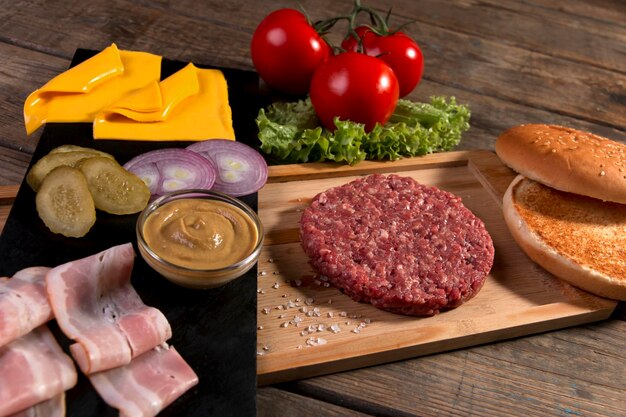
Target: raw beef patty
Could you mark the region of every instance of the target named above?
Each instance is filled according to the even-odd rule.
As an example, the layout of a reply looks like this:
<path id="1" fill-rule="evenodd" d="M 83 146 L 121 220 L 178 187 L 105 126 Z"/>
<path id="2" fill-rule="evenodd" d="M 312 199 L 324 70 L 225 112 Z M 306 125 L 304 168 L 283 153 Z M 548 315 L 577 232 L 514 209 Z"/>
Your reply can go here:
<path id="1" fill-rule="evenodd" d="M 395 175 L 374 174 L 328 190 L 317 195 L 302 215 L 300 231 L 303 248 L 314 268 L 334 285 L 357 301 L 368 302 L 381 309 L 408 315 L 427 316 L 436 314 L 440 311 L 457 307 L 475 295 L 481 288 L 493 264 L 494 252 L 493 242 L 482 221 L 463 205 L 459 197 L 437 188 L 420 184 L 412 178 Z"/>

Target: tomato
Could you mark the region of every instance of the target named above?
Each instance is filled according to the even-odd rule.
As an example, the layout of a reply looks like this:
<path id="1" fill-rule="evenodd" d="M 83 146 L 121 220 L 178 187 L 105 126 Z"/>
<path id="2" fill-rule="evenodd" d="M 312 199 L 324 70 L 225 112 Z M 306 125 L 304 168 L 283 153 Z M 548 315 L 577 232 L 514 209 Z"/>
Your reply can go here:
<path id="1" fill-rule="evenodd" d="M 384 36 L 380 36 L 367 27 L 363 26 L 359 26 L 355 30 L 361 40 L 364 52 L 368 55 L 378 57 L 389 65 L 394 71 L 400 85 L 400 98 L 408 95 L 418 84 L 422 78 L 424 67 L 424 63 L 422 51 L 416 42 L 407 35 L 402 32 L 396 32 Z M 342 48 L 347 51 L 358 51 L 358 41 L 352 36 L 350 36 L 342 42 Z"/>
<path id="2" fill-rule="evenodd" d="M 330 130 L 335 130 L 334 118 L 338 117 L 343 120 L 350 120 L 365 124 L 365 130 L 370 131 L 377 123 L 385 124 L 394 111 L 399 95 L 399 88 L 397 79 L 392 69 L 380 59 L 356 52 L 347 52 L 331 57 L 320 65 L 311 82 L 310 97 L 318 117 L 323 125 Z"/>
<path id="3" fill-rule="evenodd" d="M 254 65 L 261 78 L 271 87 L 283 92 L 293 94 L 304 94 L 308 92 L 310 82 L 315 70 L 332 53 L 329 46 L 309 23 L 307 19 L 301 12 L 291 9 L 280 9 L 271 13 L 263 19 L 254 32 L 251 43 L 251 54 Z"/>

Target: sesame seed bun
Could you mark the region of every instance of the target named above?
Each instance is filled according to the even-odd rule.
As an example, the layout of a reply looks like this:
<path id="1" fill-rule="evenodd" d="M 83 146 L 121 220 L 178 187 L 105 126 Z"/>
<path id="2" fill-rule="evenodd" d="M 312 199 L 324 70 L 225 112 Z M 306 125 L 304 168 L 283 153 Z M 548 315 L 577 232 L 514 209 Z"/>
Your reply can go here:
<path id="1" fill-rule="evenodd" d="M 538 124 L 528 124 L 513 127 L 501 134 L 496 141 L 495 150 L 502 161 L 517 172 L 527 177 L 559 190 L 589 196 L 603 200 L 626 204 L 626 145 L 589 133 L 561 126 Z"/>
<path id="2" fill-rule="evenodd" d="M 618 300 L 626 300 L 626 205 L 601 201 L 597 199 L 559 191 L 518 175 L 508 188 L 503 199 L 503 214 L 508 227 L 514 239 L 531 259 L 559 278 L 575 286 L 600 296 Z"/>

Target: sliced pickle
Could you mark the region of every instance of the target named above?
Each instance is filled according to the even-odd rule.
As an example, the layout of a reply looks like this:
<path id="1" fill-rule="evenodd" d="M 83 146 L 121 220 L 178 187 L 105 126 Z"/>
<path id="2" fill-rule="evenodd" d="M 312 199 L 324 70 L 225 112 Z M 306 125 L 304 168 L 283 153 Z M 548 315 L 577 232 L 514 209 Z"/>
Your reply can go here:
<path id="1" fill-rule="evenodd" d="M 70 152 L 86 152 L 91 153 L 97 156 L 108 157 L 106 158 L 114 159 L 113 156 L 105 152 L 91 148 L 79 146 L 78 145 L 66 144 L 53 149 L 48 153 L 50 154 Z"/>
<path id="2" fill-rule="evenodd" d="M 92 152 L 78 151 L 68 151 L 66 152 L 62 152 L 50 153 L 35 163 L 28 173 L 26 178 L 27 182 L 33 190 L 37 192 L 46 175 L 55 168 L 61 166 L 66 166 L 75 167 L 81 160 L 94 157 L 96 155 Z M 114 159 L 109 154 L 110 159 Z"/>
<path id="3" fill-rule="evenodd" d="M 54 169 L 46 176 L 36 196 L 36 206 L 39 216 L 51 231 L 69 237 L 82 237 L 87 233 L 96 221 L 96 213 L 94 203 L 88 187 L 87 180 L 80 170 L 70 167 L 62 166 Z"/>
<path id="4" fill-rule="evenodd" d="M 151 194 L 146 184 L 137 176 L 127 171 L 115 161 L 104 157 L 87 158 L 79 163 L 78 167 L 86 177 L 96 208 L 112 214 L 130 214 L 138 212 L 145 208 L 150 198 Z"/>

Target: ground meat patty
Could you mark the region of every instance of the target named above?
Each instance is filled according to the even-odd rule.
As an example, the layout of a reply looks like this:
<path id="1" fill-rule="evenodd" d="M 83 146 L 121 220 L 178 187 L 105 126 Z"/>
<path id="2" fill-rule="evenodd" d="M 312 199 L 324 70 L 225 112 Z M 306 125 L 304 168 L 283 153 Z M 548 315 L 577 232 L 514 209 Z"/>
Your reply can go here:
<path id="1" fill-rule="evenodd" d="M 482 221 L 463 205 L 460 198 L 440 189 L 420 184 L 410 177 L 374 174 L 328 190 L 317 195 L 302 215 L 300 231 L 304 251 L 309 256 L 311 265 L 333 284 L 357 301 L 368 302 L 381 309 L 407 315 L 428 316 L 460 305 L 480 290 L 493 263 L 494 251 L 493 242 Z"/>

